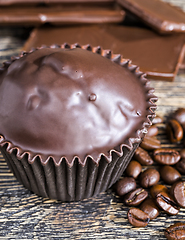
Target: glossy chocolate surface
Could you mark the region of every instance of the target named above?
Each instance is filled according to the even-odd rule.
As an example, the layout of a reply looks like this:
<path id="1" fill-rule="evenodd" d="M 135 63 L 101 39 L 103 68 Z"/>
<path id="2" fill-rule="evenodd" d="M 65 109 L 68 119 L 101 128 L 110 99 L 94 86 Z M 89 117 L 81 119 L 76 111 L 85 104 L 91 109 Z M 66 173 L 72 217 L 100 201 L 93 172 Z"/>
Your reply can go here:
<path id="1" fill-rule="evenodd" d="M 83 24 L 98 23 L 119 23 L 123 21 L 125 16 L 125 12 L 117 5 L 106 5 L 101 6 L 94 4 L 89 6 L 87 5 L 78 4 L 74 6 L 72 5 L 53 5 L 49 7 L 47 6 L 42 6 L 38 7 L 34 6 L 22 6 L 0 7 L 0 25 L 3 26 L 21 25 L 22 26 L 39 26 L 44 24 L 49 23 L 53 25 L 76 24 L 85 23 Z"/>
<path id="2" fill-rule="evenodd" d="M 171 5 L 160 0 L 118 0 L 116 1 L 126 9 L 133 13 L 137 16 L 147 24 L 156 30 L 161 33 L 180 32 L 185 32 L 185 13 L 181 10 L 178 8 Z"/>
<path id="3" fill-rule="evenodd" d="M 11 5 L 15 5 L 20 4 L 24 5 L 31 4 L 47 4 L 64 3 L 101 3 L 114 2 L 114 0 L 0 0 L 0 5 L 6 5 L 4 6 Z"/>
<path id="4" fill-rule="evenodd" d="M 118 147 L 120 151 L 120 144 L 130 147 L 129 144 L 139 141 L 139 136 L 143 135 L 142 131 L 146 131 L 146 127 L 150 122 L 147 116 L 154 115 L 149 108 L 155 105 L 150 102 L 151 95 L 150 88 L 144 86 L 145 79 L 142 80 L 126 68 L 96 53 L 78 48 L 71 49 L 49 48 L 43 48 L 26 55 L 15 61 L 3 73 L 0 78 L 0 133 L 15 146 L 24 151 L 28 151 L 34 154 L 40 154 L 44 160 L 49 156 L 54 156 L 57 162 L 64 155 L 70 163 L 74 156 L 78 156 L 83 162 L 87 155 L 91 155 L 97 162 L 100 154 L 108 155 L 109 150 Z"/>
<path id="5" fill-rule="evenodd" d="M 33 47 L 37 47 L 42 45 L 60 44 L 66 42 L 72 44 L 77 42 L 81 44 L 87 44 L 89 43 L 93 46 L 101 46 L 105 49 L 111 49 L 115 53 L 120 53 L 125 58 L 131 59 L 133 64 L 140 66 L 141 71 L 146 72 L 149 78 L 163 80 L 173 80 L 184 57 L 184 49 L 183 49 L 185 38 L 184 34 L 161 36 L 151 30 L 144 28 L 126 26 L 112 25 L 100 25 L 96 26 L 88 26 L 48 28 L 39 28 L 33 31 L 28 41 L 25 46 L 25 50 L 29 50 Z"/>
<path id="6" fill-rule="evenodd" d="M 185 70 L 185 59 L 184 57 L 182 62 L 183 63 L 181 63 L 179 68 L 182 70 Z"/>

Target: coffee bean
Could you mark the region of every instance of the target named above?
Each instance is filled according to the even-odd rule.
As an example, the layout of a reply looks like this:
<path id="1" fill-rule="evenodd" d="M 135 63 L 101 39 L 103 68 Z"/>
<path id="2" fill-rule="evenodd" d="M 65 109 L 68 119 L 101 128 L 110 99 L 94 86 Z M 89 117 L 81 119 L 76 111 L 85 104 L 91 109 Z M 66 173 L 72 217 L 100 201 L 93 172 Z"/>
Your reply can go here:
<path id="1" fill-rule="evenodd" d="M 176 169 L 170 166 L 166 165 L 164 166 L 160 169 L 160 173 L 161 177 L 165 183 L 170 184 L 172 184 L 181 179 L 182 176 L 181 175 Z"/>
<path id="2" fill-rule="evenodd" d="M 172 215 L 177 215 L 179 211 L 180 208 L 179 207 L 169 194 L 162 192 L 163 193 L 159 193 L 156 197 L 156 202 L 160 208 L 164 210 L 167 214 Z"/>
<path id="3" fill-rule="evenodd" d="M 158 133 L 158 127 L 155 125 L 151 125 L 153 126 L 149 127 L 146 135 L 148 137 L 152 137 L 157 135 Z"/>
<path id="4" fill-rule="evenodd" d="M 178 162 L 177 163 L 175 166 L 178 171 L 182 174 L 185 174 L 185 158 L 183 158 Z"/>
<path id="5" fill-rule="evenodd" d="M 174 119 L 178 121 L 182 126 L 185 131 L 185 108 L 180 108 L 176 110 L 172 115 L 172 119 Z"/>
<path id="6" fill-rule="evenodd" d="M 132 160 L 127 167 L 125 173 L 128 175 L 126 176 L 132 177 L 136 179 L 138 177 L 142 170 L 142 167 L 140 163 L 134 160 Z"/>
<path id="7" fill-rule="evenodd" d="M 179 122 L 177 120 L 173 119 L 171 119 L 167 124 L 166 128 L 167 134 L 169 138 L 170 142 L 175 143 L 181 141 L 183 137 L 183 129 Z"/>
<path id="8" fill-rule="evenodd" d="M 146 150 L 152 150 L 156 149 L 161 148 L 161 144 L 160 141 L 153 137 L 148 137 L 146 135 L 140 145 L 141 147 L 142 148 Z"/>
<path id="9" fill-rule="evenodd" d="M 116 186 L 118 195 L 123 196 L 122 199 L 127 206 L 136 206 L 140 205 L 140 209 L 133 208 L 129 210 L 128 215 L 129 222 L 134 226 L 141 227 L 146 226 L 150 219 L 155 219 L 159 214 L 161 210 L 170 215 L 177 215 L 181 206 L 185 208 L 185 182 L 181 180 L 181 173 L 185 174 L 185 148 L 179 152 L 172 148 L 162 148 L 160 142 L 156 137 L 159 131 L 157 126 L 154 124 L 162 123 L 163 119 L 157 116 L 152 125 L 149 129 L 140 146 L 136 151 L 134 155 L 134 160 L 132 160 L 125 171 L 128 178 L 135 179 L 139 178 L 138 182 L 143 188 L 136 188 L 136 181 L 133 188 L 128 186 L 133 183 L 125 180 L 125 176 L 122 180 L 124 182 L 119 181 Z M 185 108 L 176 111 L 166 125 L 166 132 L 169 136 L 169 140 L 173 143 L 177 143 L 181 141 L 183 137 L 183 133 L 185 130 Z M 160 167 L 160 173 L 155 169 L 149 168 L 142 172 L 142 165 L 151 165 L 154 163 L 153 158 L 158 163 L 164 165 Z M 170 190 L 163 185 L 157 184 L 161 177 L 166 184 L 173 184 Z M 153 198 L 148 198 L 148 192 L 144 188 L 147 188 L 151 186 L 150 193 Z M 183 239 L 184 235 L 176 239 Z M 178 237 L 180 232 L 178 229 L 177 235 Z M 147 214 L 144 218 L 142 214 Z M 168 165 L 175 165 L 173 167 Z"/>
<path id="10" fill-rule="evenodd" d="M 147 169 L 141 173 L 139 177 L 139 181 L 140 185 L 144 188 L 148 188 L 158 183 L 160 178 L 160 174 L 159 173 L 156 169 L 150 168 Z"/>
<path id="11" fill-rule="evenodd" d="M 165 236 L 168 240 L 184 240 L 185 238 L 185 223 L 180 222 L 178 223 L 174 223 L 176 224 L 169 226 L 171 227 L 166 228 L 164 232 Z"/>
<path id="12" fill-rule="evenodd" d="M 131 208 L 131 210 L 130 208 L 127 214 L 128 219 L 131 224 L 136 227 L 143 227 L 147 226 L 150 220 L 150 219 L 147 213 L 146 213 L 139 209 L 135 208 Z"/>
<path id="13" fill-rule="evenodd" d="M 171 215 L 177 215 L 179 211 L 179 207 L 177 203 L 175 202 L 173 198 L 169 193 L 168 189 L 165 187 L 160 187 L 163 185 L 156 186 L 158 185 L 154 185 L 151 189 L 151 191 L 150 191 L 152 196 L 155 200 L 157 205 L 168 214 Z"/>
<path id="14" fill-rule="evenodd" d="M 163 118 L 158 115 L 155 115 L 157 116 L 153 119 L 152 124 L 158 124 L 163 122 Z"/>
<path id="15" fill-rule="evenodd" d="M 134 157 L 137 161 L 139 161 L 141 165 L 152 165 L 154 162 L 152 158 L 150 156 L 147 151 L 146 151 L 140 147 L 138 147 L 135 152 Z"/>
<path id="16" fill-rule="evenodd" d="M 158 214 L 159 216 L 160 211 L 155 202 L 154 199 L 150 198 L 145 199 L 147 200 L 143 200 L 145 201 L 141 204 L 140 209 L 146 213 L 147 213 L 150 219 L 151 220 L 157 218 Z"/>
<path id="17" fill-rule="evenodd" d="M 179 153 L 180 153 L 181 158 L 185 158 L 185 148 L 184 148 L 182 149 L 181 149 Z"/>
<path id="18" fill-rule="evenodd" d="M 166 186 L 159 184 L 157 184 L 153 186 L 152 187 L 150 190 L 150 191 L 152 198 L 154 198 L 155 200 L 156 195 L 161 192 L 168 192 L 168 190 Z"/>
<path id="19" fill-rule="evenodd" d="M 119 196 L 122 196 L 135 189 L 136 189 L 136 182 L 134 178 L 130 177 L 125 177 L 121 179 L 116 183 L 115 189 L 116 187 L 116 191 Z"/>
<path id="20" fill-rule="evenodd" d="M 153 154 L 154 158 L 155 161 L 161 164 L 167 165 L 171 165 L 175 164 L 180 160 L 180 156 L 179 152 L 174 149 L 160 148 L 162 149 L 158 149 L 154 150 Z"/>
<path id="21" fill-rule="evenodd" d="M 170 190 L 170 194 L 173 196 L 176 201 L 181 207 L 185 208 L 185 181 L 181 181 L 174 183 L 171 188 Z"/>
<path id="22" fill-rule="evenodd" d="M 129 206 L 137 206 L 143 201 L 147 198 L 148 194 L 149 193 L 145 190 L 141 188 L 137 188 L 139 189 L 136 189 L 128 193 L 124 196 L 124 203 Z"/>

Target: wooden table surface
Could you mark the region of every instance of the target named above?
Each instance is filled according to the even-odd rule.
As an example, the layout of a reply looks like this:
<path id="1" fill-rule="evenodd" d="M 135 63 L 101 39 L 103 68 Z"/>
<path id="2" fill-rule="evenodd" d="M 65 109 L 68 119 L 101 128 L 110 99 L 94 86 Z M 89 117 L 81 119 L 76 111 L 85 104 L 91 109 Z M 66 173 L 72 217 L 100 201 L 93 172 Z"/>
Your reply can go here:
<path id="1" fill-rule="evenodd" d="M 27 190 L 18 182 L 8 168 L 1 154 L 0 157 L 0 239 L 51 239 L 55 240 L 64 239 L 127 239 L 131 240 L 136 239 L 166 239 L 164 236 L 164 229 L 175 222 L 185 222 L 185 209 L 181 209 L 177 216 L 169 216 L 163 213 L 156 219 L 151 221 L 146 228 L 134 228 L 128 223 L 127 216 L 128 207 L 124 206 L 120 198 L 115 195 L 112 190 L 102 193 L 95 198 L 93 198 L 79 202 L 65 203 L 58 201 L 50 200 L 39 197 Z M 175 82 L 151 81 L 151 85 L 155 88 L 155 92 L 159 99 L 158 104 L 157 114 L 166 118 L 170 112 L 180 107 L 185 107 L 185 72 L 180 71 L 174 81 Z M 25 41 L 30 29 L 18 28 L 8 28 L 0 27 L 0 62 L 3 62 L 19 52 Z M 160 126 L 160 136 L 163 146 L 169 146 L 169 143 L 166 138 L 164 132 L 164 125 Z M 182 7 L 185 6 L 185 0 L 176 0 L 176 4 Z M 182 145 L 173 145 L 170 146 L 178 149 Z M 164 0 L 171 2 L 173 0 Z"/>

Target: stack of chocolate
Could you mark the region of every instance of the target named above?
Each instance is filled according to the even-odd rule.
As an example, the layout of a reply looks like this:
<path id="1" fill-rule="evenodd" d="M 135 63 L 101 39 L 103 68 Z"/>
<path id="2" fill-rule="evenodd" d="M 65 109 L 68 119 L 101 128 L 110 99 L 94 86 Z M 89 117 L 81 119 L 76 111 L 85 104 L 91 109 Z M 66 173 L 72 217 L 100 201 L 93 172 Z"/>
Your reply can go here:
<path id="1" fill-rule="evenodd" d="M 115 53 L 121 54 L 125 59 L 131 59 L 133 64 L 140 66 L 140 70 L 147 73 L 148 78 L 162 80 L 173 80 L 179 69 L 185 67 L 183 63 L 185 47 L 184 48 L 185 36 L 185 13 L 180 9 L 160 0 L 64 0 L 0 0 L 0 25 L 11 25 L 32 26 L 36 27 L 32 32 L 27 42 L 24 47 L 24 51 L 29 51 L 31 48 L 46 45 L 69 43 L 69 44 L 78 43 L 81 45 L 89 44 L 93 46 L 100 46 L 105 49 L 109 49 Z"/>

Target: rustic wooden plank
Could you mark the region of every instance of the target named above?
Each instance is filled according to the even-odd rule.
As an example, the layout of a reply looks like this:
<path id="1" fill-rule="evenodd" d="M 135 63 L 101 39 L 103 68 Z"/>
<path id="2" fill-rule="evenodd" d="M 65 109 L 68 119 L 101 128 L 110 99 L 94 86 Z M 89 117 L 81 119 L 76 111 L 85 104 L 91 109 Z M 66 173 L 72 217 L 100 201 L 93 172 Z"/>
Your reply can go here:
<path id="1" fill-rule="evenodd" d="M 21 51 L 21 49 L 30 32 L 31 28 L 27 28 L 15 27 L 12 28 L 8 27 L 0 27 L 0 63 L 1 63 L 11 58 L 11 56 L 17 56 Z"/>
<path id="2" fill-rule="evenodd" d="M 161 1 L 167 2 L 182 9 L 184 12 L 185 10 L 185 5 L 183 0 L 163 0 Z"/>

